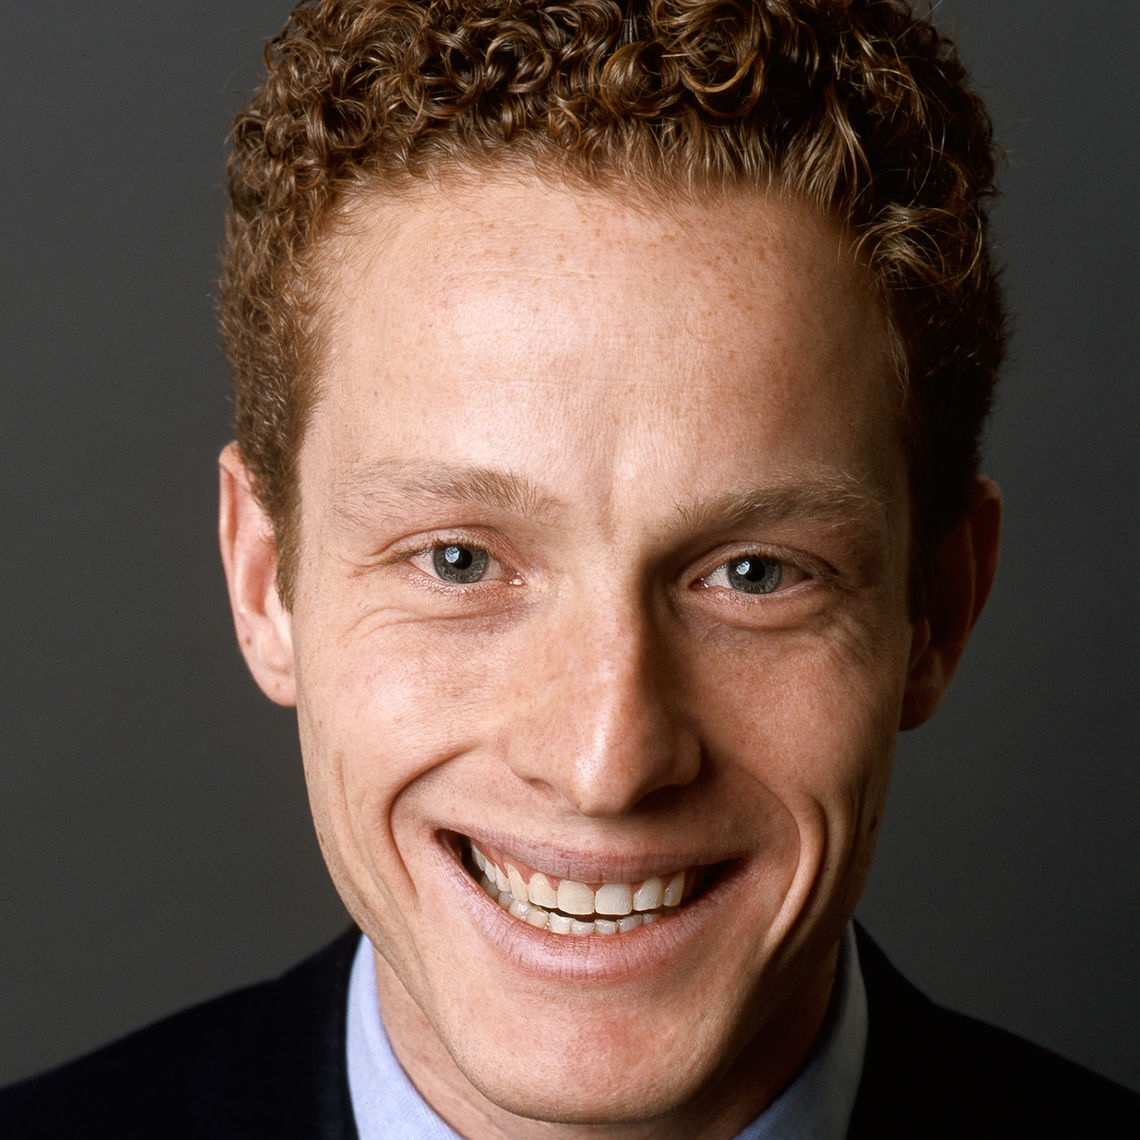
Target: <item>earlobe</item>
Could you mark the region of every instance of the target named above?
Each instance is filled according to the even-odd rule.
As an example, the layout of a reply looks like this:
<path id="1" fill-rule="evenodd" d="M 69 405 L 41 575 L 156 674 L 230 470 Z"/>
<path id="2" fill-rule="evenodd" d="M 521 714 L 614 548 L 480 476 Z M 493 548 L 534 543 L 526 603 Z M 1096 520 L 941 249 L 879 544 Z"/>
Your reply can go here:
<path id="1" fill-rule="evenodd" d="M 286 706 L 295 704 L 296 696 L 290 616 L 280 602 L 276 586 L 277 556 L 272 527 L 253 490 L 252 478 L 242 462 L 235 443 L 230 443 L 220 455 L 219 526 L 220 546 L 239 646 L 258 685 L 273 701 Z"/>
<path id="2" fill-rule="evenodd" d="M 910 666 L 900 722 L 902 730 L 917 727 L 933 714 L 952 678 L 996 576 L 1000 539 L 1001 497 L 999 488 L 987 477 L 977 477 L 968 513 L 939 547 L 927 594 L 926 612 L 914 625 Z"/>

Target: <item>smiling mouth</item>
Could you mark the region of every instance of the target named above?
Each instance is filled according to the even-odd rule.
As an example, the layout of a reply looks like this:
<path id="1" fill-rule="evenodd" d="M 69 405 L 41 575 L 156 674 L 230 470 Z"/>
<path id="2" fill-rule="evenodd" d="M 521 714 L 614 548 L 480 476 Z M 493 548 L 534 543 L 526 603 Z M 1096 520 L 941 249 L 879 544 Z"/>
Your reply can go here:
<path id="1" fill-rule="evenodd" d="M 559 935 L 579 936 L 624 934 L 678 912 L 708 881 L 709 867 L 691 867 L 633 882 L 606 882 L 594 885 L 555 877 L 510 861 L 498 851 L 483 851 L 470 840 L 464 840 L 464 865 L 469 874 L 504 911 L 533 927 Z"/>

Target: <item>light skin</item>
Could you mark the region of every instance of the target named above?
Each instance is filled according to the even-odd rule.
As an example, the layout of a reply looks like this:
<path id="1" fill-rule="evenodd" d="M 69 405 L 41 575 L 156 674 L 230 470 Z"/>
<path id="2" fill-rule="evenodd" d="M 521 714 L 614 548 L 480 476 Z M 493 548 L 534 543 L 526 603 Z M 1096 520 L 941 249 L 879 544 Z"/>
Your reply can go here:
<path id="1" fill-rule="evenodd" d="M 980 480 L 969 514 L 942 547 L 925 615 L 909 613 L 908 489 L 886 325 L 867 278 L 837 228 L 796 203 L 755 196 L 680 204 L 668 211 L 523 181 L 491 180 L 464 188 L 424 189 L 410 200 L 359 203 L 350 228 L 329 243 L 328 347 L 319 400 L 300 452 L 301 523 L 294 606 L 279 604 L 273 536 L 234 448 L 222 454 L 221 540 L 240 643 L 258 683 L 277 702 L 296 705 L 317 834 L 342 898 L 375 947 L 381 1012 L 398 1058 L 426 1099 L 465 1137 L 731 1137 L 777 1096 L 803 1063 L 827 1010 L 840 935 L 865 881 L 886 792 L 896 732 L 929 717 L 951 676 L 994 573 L 999 513 L 996 489 Z M 486 896 L 463 861 L 469 839 L 531 869 L 596 885 L 702 867 L 693 897 L 675 913 L 624 934 L 577 937 L 531 927 Z M 461 581 L 446 561 L 456 553 L 475 578 Z"/>

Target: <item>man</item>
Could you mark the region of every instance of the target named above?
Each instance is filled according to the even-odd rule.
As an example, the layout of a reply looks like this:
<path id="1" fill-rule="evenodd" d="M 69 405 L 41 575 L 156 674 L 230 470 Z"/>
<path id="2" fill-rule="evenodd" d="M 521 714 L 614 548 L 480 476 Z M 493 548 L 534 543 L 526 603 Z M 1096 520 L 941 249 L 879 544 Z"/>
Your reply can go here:
<path id="1" fill-rule="evenodd" d="M 949 46 L 902 4 L 627 5 L 322 3 L 301 6 L 269 53 L 269 77 L 236 126 L 223 321 L 236 378 L 237 443 L 222 453 L 221 540 L 239 639 L 255 679 L 273 700 L 296 706 L 316 829 L 339 892 L 362 931 L 280 981 L 193 1011 L 8 1095 L 0 1111 L 6 1135 L 385 1136 L 862 1136 L 1130 1134 L 1137 1099 L 1035 1048 L 926 1004 L 850 925 L 881 817 L 896 732 L 929 718 L 950 680 L 995 573 L 999 517 L 997 489 L 978 474 L 978 439 L 1002 349 L 1001 307 L 984 242 L 992 169 L 987 121 Z"/>

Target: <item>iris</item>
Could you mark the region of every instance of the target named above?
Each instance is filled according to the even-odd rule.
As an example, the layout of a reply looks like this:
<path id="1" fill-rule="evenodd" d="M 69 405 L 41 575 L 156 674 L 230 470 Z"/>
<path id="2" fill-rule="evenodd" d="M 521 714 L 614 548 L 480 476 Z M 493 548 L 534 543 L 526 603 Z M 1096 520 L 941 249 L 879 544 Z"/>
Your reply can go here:
<path id="1" fill-rule="evenodd" d="M 783 575 L 783 566 L 778 560 L 753 555 L 728 562 L 726 569 L 728 582 L 732 589 L 751 594 L 764 594 L 772 592 L 780 585 Z"/>
<path id="2" fill-rule="evenodd" d="M 489 562 L 489 556 L 486 551 L 476 547 L 454 544 L 435 547 L 432 553 L 433 569 L 440 579 L 447 582 L 459 584 L 478 582 L 486 573 Z"/>

